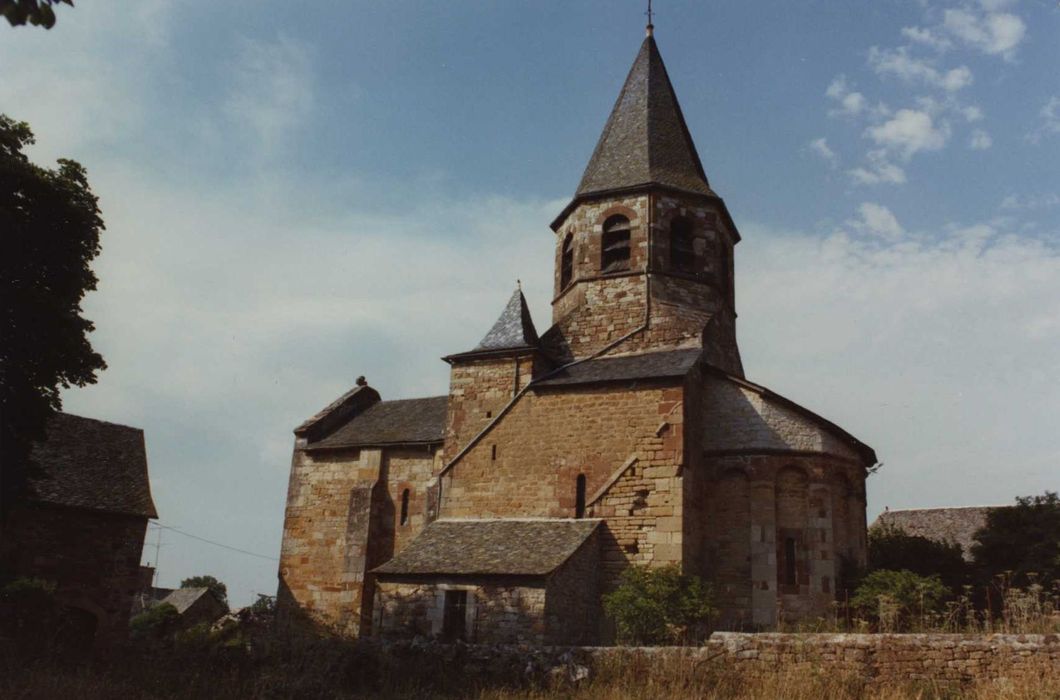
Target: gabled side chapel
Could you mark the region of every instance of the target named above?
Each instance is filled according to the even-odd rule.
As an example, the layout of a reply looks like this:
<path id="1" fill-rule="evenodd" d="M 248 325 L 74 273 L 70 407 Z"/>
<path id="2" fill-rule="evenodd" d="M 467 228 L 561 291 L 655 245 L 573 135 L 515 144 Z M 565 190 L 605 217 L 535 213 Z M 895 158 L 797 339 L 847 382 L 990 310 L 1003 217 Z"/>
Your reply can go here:
<path id="1" fill-rule="evenodd" d="M 552 325 L 539 336 L 518 289 L 478 347 L 446 356 L 452 378 L 447 396 L 388 401 L 361 379 L 356 386 L 296 429 L 279 574 L 281 612 L 286 620 L 350 636 L 412 637 L 419 635 L 476 642 L 607 643 L 612 633 L 601 612 L 601 599 L 628 566 L 677 565 L 714 583 L 721 611 L 720 628 L 771 628 L 779 620 L 825 615 L 848 565 L 864 563 L 866 555 L 865 478 L 877 460 L 873 450 L 827 420 L 745 378 L 736 339 L 732 252 L 741 237 L 722 199 L 709 185 L 650 27 L 571 203 L 552 222 L 556 248 Z"/>

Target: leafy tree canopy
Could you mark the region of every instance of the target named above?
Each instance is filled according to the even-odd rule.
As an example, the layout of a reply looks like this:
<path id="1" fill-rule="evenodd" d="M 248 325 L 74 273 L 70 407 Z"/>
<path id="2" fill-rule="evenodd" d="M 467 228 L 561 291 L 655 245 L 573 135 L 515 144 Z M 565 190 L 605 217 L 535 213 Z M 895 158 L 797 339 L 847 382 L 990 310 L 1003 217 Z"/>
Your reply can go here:
<path id="1" fill-rule="evenodd" d="M 73 7 L 73 0 L 0 0 L 0 12 L 9 22 L 11 26 L 17 26 L 24 25 L 28 22 L 33 25 L 41 26 L 48 29 L 55 25 L 56 17 L 52 6 L 62 3 Z"/>
<path id="2" fill-rule="evenodd" d="M 45 169 L 30 162 L 23 149 L 35 141 L 28 125 L 0 114 L 0 339 L 0 466 L 0 517 L 24 486 L 31 444 L 43 438 L 47 418 L 61 408 L 60 388 L 92 384 L 106 364 L 87 339 L 94 325 L 82 317 L 81 301 L 87 292 L 96 288 L 97 279 L 88 265 L 100 251 L 99 236 L 104 227 L 96 197 L 90 189 L 84 168 L 72 160 L 59 159 L 57 169 Z"/>
<path id="3" fill-rule="evenodd" d="M 604 597 L 604 609 L 616 625 L 619 643 L 649 645 L 694 641 L 705 634 L 708 623 L 715 611 L 711 587 L 696 576 L 682 575 L 676 565 L 655 568 L 630 567 L 623 574 L 619 587 Z"/>
<path id="4" fill-rule="evenodd" d="M 1013 585 L 1027 586 L 1032 576 L 1047 587 L 1060 580 L 1060 498 L 1057 493 L 1048 491 L 1041 495 L 1016 498 L 1016 505 L 988 511 L 986 526 L 976 533 L 972 553 L 977 570 L 983 579 L 988 580 L 995 576 L 1011 572 Z"/>
<path id="5" fill-rule="evenodd" d="M 227 604 L 227 590 L 226 585 L 214 577 L 209 575 L 201 575 L 188 578 L 181 581 L 180 588 L 209 588 L 220 601 Z"/>
<path id="6" fill-rule="evenodd" d="M 952 542 L 940 542 L 921 536 L 911 535 L 893 525 L 884 525 L 871 528 L 868 534 L 868 570 L 906 570 L 922 576 L 937 575 L 947 587 L 956 592 L 967 582 L 968 566 L 964 560 L 960 545 Z"/>

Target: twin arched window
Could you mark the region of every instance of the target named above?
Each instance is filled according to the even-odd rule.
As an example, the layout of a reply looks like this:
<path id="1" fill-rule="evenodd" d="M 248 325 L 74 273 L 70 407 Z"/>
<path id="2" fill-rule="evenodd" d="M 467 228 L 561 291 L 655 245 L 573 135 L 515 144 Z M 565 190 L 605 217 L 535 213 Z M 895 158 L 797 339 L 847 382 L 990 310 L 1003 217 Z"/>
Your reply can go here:
<path id="1" fill-rule="evenodd" d="M 696 272 L 695 255 L 693 244 L 693 224 L 688 218 L 678 216 L 671 221 L 670 252 L 672 269 L 678 272 L 691 274 Z"/>
<path id="2" fill-rule="evenodd" d="M 560 277 L 560 289 L 563 290 L 569 285 L 572 280 L 573 274 L 573 234 L 568 233 L 564 239 L 561 254 Z"/>
<path id="3" fill-rule="evenodd" d="M 631 228 L 629 219 L 621 215 L 615 215 L 608 218 L 604 223 L 601 244 L 601 273 L 608 273 L 628 270 L 630 266 L 630 236 Z"/>

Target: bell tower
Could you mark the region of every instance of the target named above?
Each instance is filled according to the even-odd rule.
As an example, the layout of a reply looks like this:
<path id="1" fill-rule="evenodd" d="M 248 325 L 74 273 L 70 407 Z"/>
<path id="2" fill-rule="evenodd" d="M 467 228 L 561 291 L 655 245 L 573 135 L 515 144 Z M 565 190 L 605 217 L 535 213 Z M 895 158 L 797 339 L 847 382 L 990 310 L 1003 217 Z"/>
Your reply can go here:
<path id="1" fill-rule="evenodd" d="M 643 352 L 703 346 L 711 363 L 737 376 L 743 375 L 735 334 L 735 304 L 733 278 L 733 250 L 740 237 L 723 201 L 710 187 L 650 26 L 571 202 L 550 225 L 556 235 L 553 317 L 554 326 L 541 340 L 553 355 L 573 359 L 590 355 L 629 335 L 615 353 Z"/>

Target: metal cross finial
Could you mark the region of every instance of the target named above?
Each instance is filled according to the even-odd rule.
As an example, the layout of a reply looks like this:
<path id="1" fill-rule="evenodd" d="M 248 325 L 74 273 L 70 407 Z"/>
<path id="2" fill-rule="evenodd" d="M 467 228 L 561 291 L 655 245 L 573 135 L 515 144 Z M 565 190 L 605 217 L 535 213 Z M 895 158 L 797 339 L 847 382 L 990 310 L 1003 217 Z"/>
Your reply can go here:
<path id="1" fill-rule="evenodd" d="M 646 15 L 648 20 L 646 29 L 648 36 L 652 35 L 653 29 L 653 17 L 652 0 L 648 0 L 647 9 Z"/>

